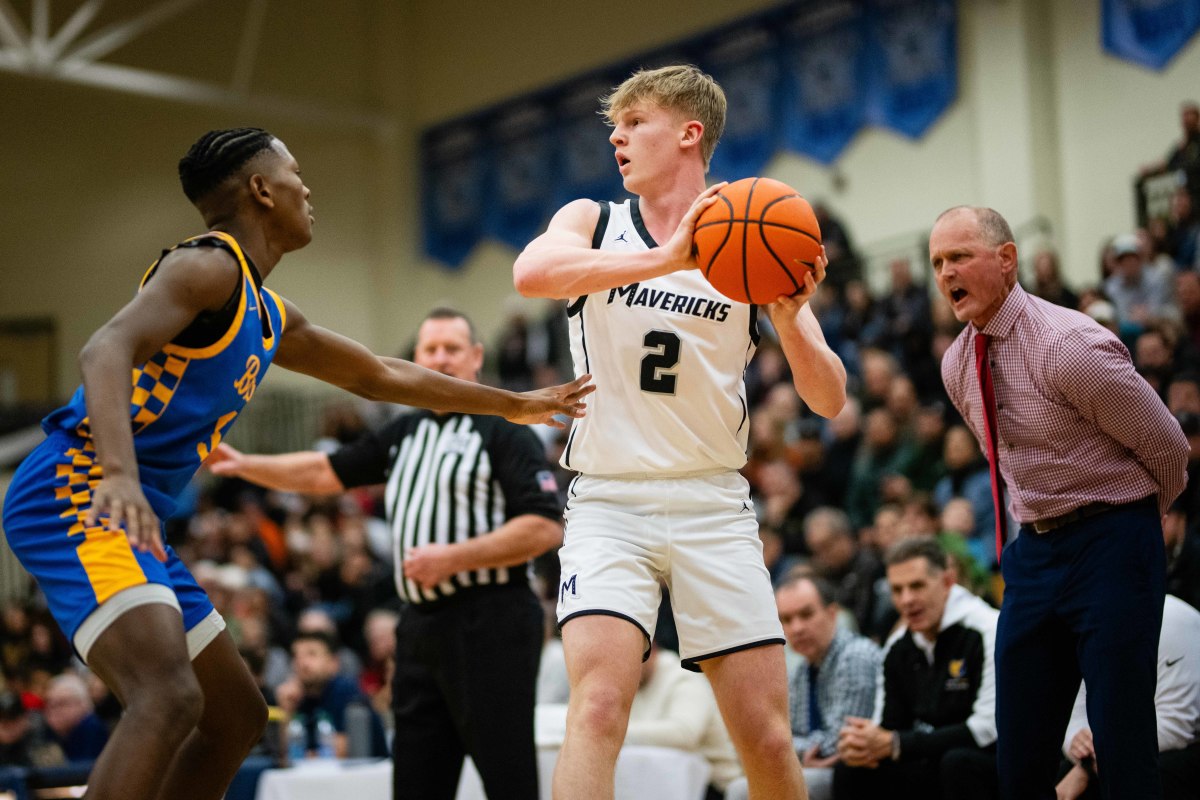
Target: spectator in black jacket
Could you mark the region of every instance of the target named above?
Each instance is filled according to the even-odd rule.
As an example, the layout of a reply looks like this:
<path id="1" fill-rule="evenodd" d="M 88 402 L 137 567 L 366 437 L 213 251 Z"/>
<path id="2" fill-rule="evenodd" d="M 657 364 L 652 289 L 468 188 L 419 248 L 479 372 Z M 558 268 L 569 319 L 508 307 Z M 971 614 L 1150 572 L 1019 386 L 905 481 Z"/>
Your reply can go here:
<path id="1" fill-rule="evenodd" d="M 886 556 L 888 582 L 903 624 L 885 644 L 882 707 L 876 709 L 875 720 L 849 718 L 840 735 L 838 749 L 842 762 L 834 768 L 834 800 L 857 798 L 987 800 L 996 797 L 994 644 L 998 612 L 957 584 L 942 547 L 929 537 L 902 540 Z"/>

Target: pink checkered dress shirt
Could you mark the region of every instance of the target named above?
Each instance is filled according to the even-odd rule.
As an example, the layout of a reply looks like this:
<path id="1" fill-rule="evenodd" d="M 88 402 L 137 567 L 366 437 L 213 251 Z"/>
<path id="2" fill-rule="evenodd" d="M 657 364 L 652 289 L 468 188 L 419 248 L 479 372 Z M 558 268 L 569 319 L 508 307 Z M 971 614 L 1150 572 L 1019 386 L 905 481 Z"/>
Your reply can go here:
<path id="1" fill-rule="evenodd" d="M 1093 502 L 1123 504 L 1155 494 L 1162 514 L 1185 487 L 1188 443 L 1179 425 L 1152 388 L 1135 371 L 1127 348 L 1109 331 L 1085 315 L 1031 296 L 1017 285 L 982 331 L 991 337 L 989 348 L 997 408 L 998 456 L 1013 516 L 1024 524 L 1057 516 Z M 941 366 L 946 392 L 986 452 L 985 426 L 982 402 L 975 366 L 975 325 L 968 325 L 947 350 Z"/>

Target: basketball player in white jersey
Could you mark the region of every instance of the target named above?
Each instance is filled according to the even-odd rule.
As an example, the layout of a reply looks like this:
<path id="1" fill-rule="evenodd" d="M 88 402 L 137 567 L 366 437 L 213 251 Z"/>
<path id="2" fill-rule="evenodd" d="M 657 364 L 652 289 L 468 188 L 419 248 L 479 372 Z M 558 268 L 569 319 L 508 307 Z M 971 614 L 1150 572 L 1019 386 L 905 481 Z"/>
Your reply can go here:
<path id="1" fill-rule="evenodd" d="M 554 777 L 555 798 L 613 798 L 615 764 L 657 615 L 661 580 L 670 590 L 684 666 L 707 674 L 757 800 L 806 797 L 803 778 L 792 746 L 782 634 L 746 482 L 737 471 L 746 461 L 748 417 L 742 374 L 757 344 L 757 309 L 722 297 L 701 276 L 691 249 L 694 224 L 722 184 L 705 189 L 705 172 L 724 125 L 726 102 L 720 86 L 693 66 L 676 66 L 635 73 L 603 101 L 624 186 L 636 199 L 617 204 L 578 200 L 564 206 L 514 263 L 514 283 L 523 295 L 567 299 L 575 371 L 593 373 L 597 387 L 588 416 L 574 423 L 562 464 L 581 473 L 570 489 L 558 609 L 571 688 L 566 736 Z M 807 302 L 824 276 L 823 252 L 800 293 L 766 306 L 804 402 L 817 413 L 831 418 L 845 402 L 845 369 L 829 347 Z"/>

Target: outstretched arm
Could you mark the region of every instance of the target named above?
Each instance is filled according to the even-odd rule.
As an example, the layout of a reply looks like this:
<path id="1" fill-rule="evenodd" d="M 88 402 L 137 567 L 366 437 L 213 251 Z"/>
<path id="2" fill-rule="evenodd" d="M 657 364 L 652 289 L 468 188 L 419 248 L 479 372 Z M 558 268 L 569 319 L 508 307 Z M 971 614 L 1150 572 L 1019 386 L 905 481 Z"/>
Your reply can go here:
<path id="1" fill-rule="evenodd" d="M 783 296 L 766 307 L 771 320 L 779 336 L 782 349 L 791 369 L 796 390 L 800 396 L 813 411 L 827 418 L 836 417 L 846 402 L 846 370 L 840 359 L 827 344 L 819 324 L 808 303 L 825 277 L 827 259 L 822 246 L 821 254 L 815 261 L 815 270 L 804 275 L 804 288 L 797 295 L 790 297 Z"/>
<path id="2" fill-rule="evenodd" d="M 338 494 L 346 489 L 332 468 L 327 454 L 316 451 L 304 451 L 273 455 L 260 455 L 243 453 L 225 443 L 220 443 L 204 464 L 215 475 L 226 477 L 236 477 L 270 489 L 317 495 Z"/>
<path id="3" fill-rule="evenodd" d="M 131 369 L 150 358 L 205 310 L 216 310 L 225 303 L 241 278 L 240 268 L 228 253 L 211 247 L 176 251 L 163 259 L 154 276 L 132 300 L 91 336 L 79 355 L 90 428 L 96 449 L 96 459 L 104 473 L 94 490 L 84 524 L 92 527 L 101 516 L 108 517 L 107 529 L 117 532 L 123 523 L 131 544 L 141 550 L 149 550 L 162 561 L 167 558 L 160 539 L 160 524 L 141 489 L 130 421 L 132 388 Z"/>
<path id="4" fill-rule="evenodd" d="M 344 336 L 312 324 L 289 302 L 285 301 L 288 321 L 274 362 L 278 365 L 317 378 L 368 399 L 422 407 L 438 411 L 501 415 L 511 421 L 523 424 L 544 423 L 563 428 L 554 415 L 583 416 L 585 405 L 581 400 L 595 388 L 587 383 L 591 376 L 585 375 L 567 384 L 523 393 L 516 393 L 449 377 L 404 360 L 377 356 L 360 344 Z"/>
<path id="5" fill-rule="evenodd" d="M 514 263 L 514 285 L 523 296 L 561 299 L 572 298 L 696 267 L 692 239 L 696 221 L 725 183 L 717 183 L 701 193 L 687 212 L 669 241 L 660 247 L 638 252 L 604 251 L 592 248 L 592 239 L 599 217 L 599 206 L 590 200 L 578 200 L 566 205 L 555 214 L 546 231 L 527 246 Z"/>

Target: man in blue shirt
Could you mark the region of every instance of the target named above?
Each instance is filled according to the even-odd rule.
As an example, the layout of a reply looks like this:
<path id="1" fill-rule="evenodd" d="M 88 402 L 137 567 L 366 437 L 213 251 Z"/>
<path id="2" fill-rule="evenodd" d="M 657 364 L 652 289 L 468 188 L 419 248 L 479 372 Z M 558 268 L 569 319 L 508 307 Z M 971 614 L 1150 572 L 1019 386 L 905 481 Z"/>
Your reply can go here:
<path id="1" fill-rule="evenodd" d="M 346 720 L 348 707 L 357 702 L 370 711 L 371 727 L 371 756 L 386 757 L 388 753 L 381 721 L 355 683 L 339 673 L 338 644 L 333 635 L 323 631 L 299 632 L 292 644 L 293 676 L 276 690 L 280 704 L 294 716 L 302 717 L 307 734 L 306 750 L 312 753 L 320 750 L 318 729 L 321 718 L 327 718 L 335 730 L 333 756 L 344 758 L 349 750 Z"/>

